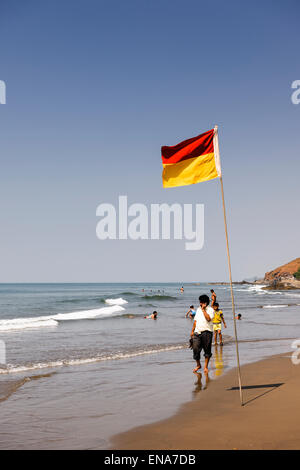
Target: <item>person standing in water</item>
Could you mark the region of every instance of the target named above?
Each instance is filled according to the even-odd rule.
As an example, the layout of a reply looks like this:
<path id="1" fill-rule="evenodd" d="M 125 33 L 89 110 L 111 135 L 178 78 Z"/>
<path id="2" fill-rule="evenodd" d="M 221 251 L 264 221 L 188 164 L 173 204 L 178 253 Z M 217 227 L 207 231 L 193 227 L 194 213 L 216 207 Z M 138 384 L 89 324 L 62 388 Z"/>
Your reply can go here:
<path id="1" fill-rule="evenodd" d="M 201 369 L 200 356 L 202 349 L 204 350 L 205 364 L 204 369 L 204 373 L 208 373 L 208 367 L 209 361 L 212 355 L 211 350 L 213 331 L 213 325 L 212 321 L 214 317 L 214 310 L 209 305 L 210 301 L 208 295 L 201 295 L 199 298 L 200 305 L 196 313 L 191 334 L 192 341 L 193 347 L 193 357 L 196 362 L 196 368 L 192 371 L 195 373 Z"/>
<path id="2" fill-rule="evenodd" d="M 221 334 L 222 325 L 222 321 L 223 323 L 225 328 L 227 328 L 224 318 L 222 310 L 219 310 L 219 303 L 215 302 L 213 306 L 214 312 L 213 324 L 214 338 L 214 343 L 217 344 L 217 337 L 219 334 L 219 338 L 220 346 L 223 346 L 222 333 Z"/>
<path id="3" fill-rule="evenodd" d="M 213 289 L 211 289 L 211 307 L 213 307 L 216 301 L 216 295 Z"/>

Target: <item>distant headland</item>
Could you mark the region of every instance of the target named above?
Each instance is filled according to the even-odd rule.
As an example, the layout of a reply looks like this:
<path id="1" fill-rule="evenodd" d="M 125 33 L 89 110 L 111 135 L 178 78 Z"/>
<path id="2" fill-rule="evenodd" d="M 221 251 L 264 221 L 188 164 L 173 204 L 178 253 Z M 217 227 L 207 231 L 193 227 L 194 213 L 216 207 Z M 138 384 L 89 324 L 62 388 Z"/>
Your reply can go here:
<path id="1" fill-rule="evenodd" d="M 254 282 L 257 284 L 268 284 L 263 289 L 270 290 L 283 290 L 300 289 L 300 257 L 295 259 L 284 265 L 278 267 L 266 273 L 263 279 Z"/>
<path id="2" fill-rule="evenodd" d="M 300 289 L 300 257 L 295 259 L 284 265 L 278 267 L 268 272 L 266 272 L 264 278 L 248 281 L 250 280 L 245 280 L 237 282 L 233 282 L 234 285 L 253 284 L 264 284 L 263 289 L 268 290 L 285 290 Z M 229 285 L 229 282 L 210 282 L 207 284 L 214 285 Z M 195 283 L 195 285 L 200 285 L 200 283 Z"/>

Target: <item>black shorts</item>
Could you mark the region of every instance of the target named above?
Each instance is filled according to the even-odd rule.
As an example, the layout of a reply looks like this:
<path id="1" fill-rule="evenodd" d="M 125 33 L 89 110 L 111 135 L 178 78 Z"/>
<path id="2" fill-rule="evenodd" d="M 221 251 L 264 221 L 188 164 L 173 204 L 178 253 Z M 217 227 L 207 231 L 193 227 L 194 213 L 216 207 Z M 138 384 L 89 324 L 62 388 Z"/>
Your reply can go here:
<path id="1" fill-rule="evenodd" d="M 200 360 L 200 354 L 203 348 L 205 358 L 209 358 L 212 356 L 211 349 L 213 333 L 209 331 L 203 331 L 202 333 L 193 335 L 193 357 L 195 361 Z"/>

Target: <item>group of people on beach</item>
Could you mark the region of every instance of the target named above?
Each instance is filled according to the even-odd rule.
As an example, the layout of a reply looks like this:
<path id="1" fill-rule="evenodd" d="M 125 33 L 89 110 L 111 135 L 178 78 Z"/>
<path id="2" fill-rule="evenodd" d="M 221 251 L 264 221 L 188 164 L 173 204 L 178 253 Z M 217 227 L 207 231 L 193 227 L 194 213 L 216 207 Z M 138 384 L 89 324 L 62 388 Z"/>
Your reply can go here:
<path id="1" fill-rule="evenodd" d="M 195 374 L 201 369 L 200 356 L 202 349 L 204 352 L 205 363 L 204 368 L 204 373 L 208 373 L 208 365 L 212 354 L 211 350 L 213 337 L 214 335 L 214 343 L 217 347 L 219 337 L 219 343 L 221 347 L 223 346 L 222 327 L 222 322 L 225 328 L 227 328 L 223 313 L 223 312 L 220 308 L 215 291 L 211 288 L 211 300 L 207 294 L 200 295 L 199 300 L 199 306 L 196 311 L 192 304 L 184 317 L 193 319 L 193 324 L 190 341 L 190 346 L 193 350 L 193 357 L 196 362 L 196 367 L 192 370 Z M 150 319 L 157 319 L 157 311 L 155 311 L 151 314 L 144 317 Z M 241 318 L 241 314 L 238 314 L 235 318 L 240 321 Z"/>
<path id="2" fill-rule="evenodd" d="M 223 346 L 222 329 L 222 322 L 225 328 L 227 327 L 223 314 L 224 313 L 220 310 L 216 295 L 213 289 L 211 289 L 211 306 L 209 306 L 210 298 L 206 294 L 200 295 L 199 300 L 200 305 L 196 312 L 193 307 L 195 306 L 191 305 L 189 310 L 185 316 L 194 319 L 191 334 L 191 346 L 193 350 L 193 357 L 196 362 L 196 366 L 192 372 L 196 373 L 201 369 L 200 354 L 203 348 L 205 358 L 204 373 L 208 373 L 208 367 L 209 361 L 212 355 L 211 351 L 213 335 L 214 333 L 214 342 L 217 346 L 218 335 L 220 346 Z M 241 320 L 241 314 L 238 314 L 234 319 Z"/>
<path id="3" fill-rule="evenodd" d="M 211 307 L 212 307 L 214 311 L 214 315 L 212 320 L 212 324 L 214 335 L 214 343 L 217 344 L 217 340 L 219 335 L 219 342 L 222 347 L 223 345 L 222 332 L 222 322 L 225 328 L 227 328 L 227 327 L 223 314 L 222 310 L 220 310 L 219 305 L 219 304 L 216 300 L 216 295 L 213 289 L 211 291 Z M 191 305 L 189 310 L 188 311 L 185 316 L 195 320 L 196 312 L 193 305 Z M 199 299 L 200 301 L 200 296 Z"/>
<path id="4" fill-rule="evenodd" d="M 207 294 L 200 295 L 199 300 L 200 305 L 196 312 L 193 305 L 191 305 L 189 310 L 186 314 L 186 317 L 193 319 L 193 325 L 191 333 L 191 346 L 193 350 L 193 357 L 196 362 L 196 366 L 192 372 L 197 373 L 201 368 L 200 355 L 203 348 L 205 358 L 204 373 L 208 373 L 208 367 L 209 361 L 212 355 L 211 351 L 213 335 L 214 333 L 214 341 L 217 346 L 218 337 L 220 345 L 223 346 L 222 329 L 222 322 L 225 328 L 227 327 L 222 310 L 220 310 L 216 295 L 213 289 L 211 289 L 211 307 L 210 304 L 210 298 Z"/>

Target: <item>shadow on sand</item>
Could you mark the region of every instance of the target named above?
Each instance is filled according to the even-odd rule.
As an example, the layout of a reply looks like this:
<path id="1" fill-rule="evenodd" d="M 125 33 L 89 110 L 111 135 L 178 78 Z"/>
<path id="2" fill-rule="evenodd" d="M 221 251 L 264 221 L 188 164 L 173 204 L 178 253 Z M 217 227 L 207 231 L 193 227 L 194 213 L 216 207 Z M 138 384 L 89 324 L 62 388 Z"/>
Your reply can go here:
<path id="1" fill-rule="evenodd" d="M 275 383 L 273 384 L 266 384 L 256 385 L 242 386 L 242 390 L 246 390 L 265 389 L 269 389 L 264 392 L 254 397 L 243 403 L 243 407 L 244 406 L 257 399 L 267 394 L 284 384 L 285 383 Z M 239 387 L 233 387 L 229 389 L 226 390 L 229 391 L 239 390 Z"/>

